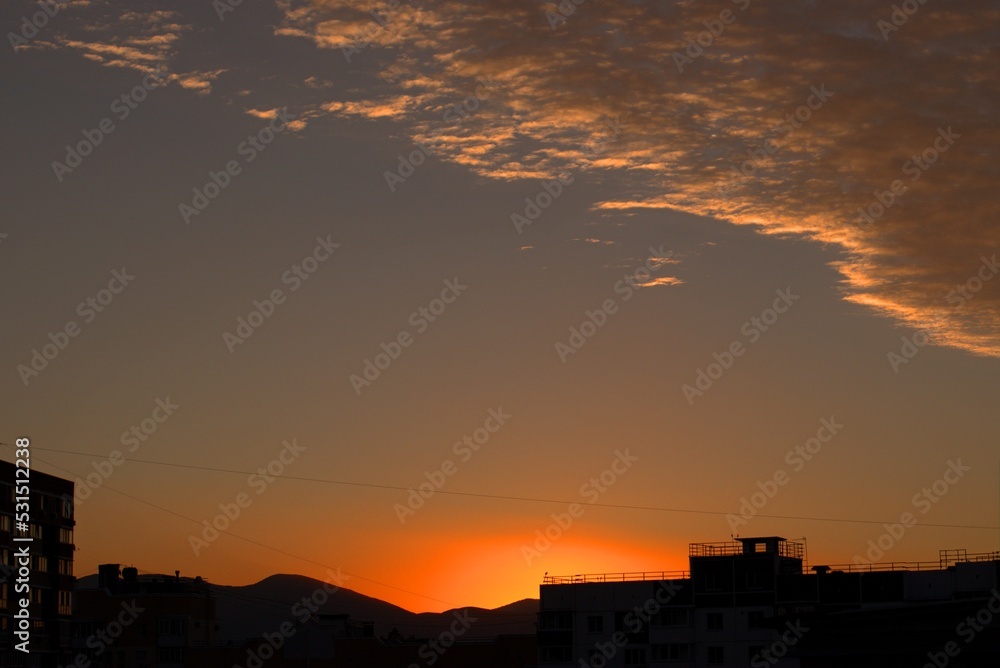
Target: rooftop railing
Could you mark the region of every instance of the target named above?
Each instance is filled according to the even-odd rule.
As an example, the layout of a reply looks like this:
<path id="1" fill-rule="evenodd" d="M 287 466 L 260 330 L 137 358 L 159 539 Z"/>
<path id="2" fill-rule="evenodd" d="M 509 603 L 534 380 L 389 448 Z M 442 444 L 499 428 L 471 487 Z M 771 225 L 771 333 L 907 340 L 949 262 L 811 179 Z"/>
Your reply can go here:
<path id="1" fill-rule="evenodd" d="M 958 563 L 1000 561 L 1000 552 L 968 553 L 964 550 L 940 550 L 939 561 L 907 562 L 885 562 L 862 564 L 857 563 L 841 564 L 823 564 L 822 568 L 828 572 L 848 572 L 852 573 L 867 572 L 924 571 L 944 570 Z M 563 575 L 544 575 L 543 584 L 572 584 L 690 579 L 690 571 L 684 570 L 656 571 Z M 697 557 L 731 556 L 744 554 L 743 544 L 739 542 L 722 542 L 718 543 L 693 543 L 689 545 L 689 555 Z M 804 544 L 793 541 L 777 542 L 779 556 L 803 559 Z M 805 573 L 810 569 L 804 568 Z"/>
<path id="2" fill-rule="evenodd" d="M 773 552 L 765 548 L 776 547 L 778 556 L 800 559 L 804 558 L 805 547 L 802 542 L 787 540 L 774 541 L 761 539 L 760 541 L 748 542 L 745 547 L 744 542 L 733 541 L 710 543 L 689 543 L 689 557 L 737 556 L 747 554 L 769 554 Z M 754 547 L 764 547 L 763 551 L 756 551 Z"/>
<path id="3" fill-rule="evenodd" d="M 564 576 L 544 575 L 543 584 L 568 584 L 612 582 L 653 581 L 686 579 L 690 577 L 689 571 L 660 571 L 656 572 L 634 572 L 566 575 Z"/>

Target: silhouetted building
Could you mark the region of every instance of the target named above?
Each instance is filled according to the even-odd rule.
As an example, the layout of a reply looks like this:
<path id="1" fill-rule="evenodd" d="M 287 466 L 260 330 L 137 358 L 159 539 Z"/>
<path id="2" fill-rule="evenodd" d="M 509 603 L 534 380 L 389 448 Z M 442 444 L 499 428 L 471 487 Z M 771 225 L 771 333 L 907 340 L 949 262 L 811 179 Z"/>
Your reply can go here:
<path id="1" fill-rule="evenodd" d="M 723 543 L 691 543 L 688 572 L 547 576 L 541 586 L 538 640 L 540 665 L 585 668 L 661 666 L 777 667 L 908 666 L 919 668 L 943 651 L 947 666 L 998 666 L 1000 651 L 997 628 L 1000 624 L 1000 554 L 969 555 L 962 551 L 943 551 L 936 563 L 822 566 L 803 572 L 804 543 L 777 537 L 758 537 Z M 966 643 L 960 625 L 970 616 L 989 622 Z"/>
<path id="2" fill-rule="evenodd" d="M 345 638 L 336 640 L 334 645 L 335 657 L 330 663 L 311 663 L 317 668 L 346 668 L 350 667 L 381 668 L 406 668 L 413 665 L 440 668 L 529 668 L 537 667 L 537 646 L 536 637 L 532 635 L 501 635 L 487 640 L 460 640 L 446 646 L 439 642 L 435 645 L 430 644 L 427 639 L 391 644 L 377 638 Z M 304 666 L 307 664 L 290 662 L 284 665 Z"/>
<path id="3" fill-rule="evenodd" d="M 174 576 L 158 575 L 139 575 L 136 568 L 120 569 L 118 564 L 100 565 L 96 588 L 79 588 L 76 593 L 72 647 L 75 657 L 86 657 L 91 666 L 178 668 L 195 665 L 193 653 L 198 649 L 213 646 L 218 628 L 215 610 L 215 598 L 208 584 L 200 578 L 181 578 L 178 571 Z"/>
<path id="4" fill-rule="evenodd" d="M 32 470 L 27 481 L 15 478 L 15 464 L 0 460 L 0 665 L 54 667 L 64 662 L 71 635 L 74 543 L 74 485 L 72 481 Z M 17 618 L 21 599 L 28 600 L 29 654 L 15 648 L 22 640 L 15 633 L 21 620 Z M 24 508 L 17 503 L 26 503 L 29 521 L 22 532 L 15 511 L 24 512 Z M 18 583 L 23 562 L 27 563 L 27 582 Z M 19 558 L 19 552 L 26 549 L 28 556 Z M 19 591 L 19 585 L 29 587 L 28 591 Z M 30 537 L 30 542 L 14 539 Z"/>
<path id="5" fill-rule="evenodd" d="M 252 668 L 344 668 L 360 666 L 367 668 L 405 668 L 414 664 L 447 668 L 474 665 L 478 668 L 533 668 L 536 664 L 537 648 L 535 635 L 501 636 L 487 641 L 457 640 L 455 635 L 387 642 L 375 636 L 373 623 L 354 620 L 349 615 L 313 612 L 307 616 L 291 613 L 281 623 L 252 629 L 239 644 L 221 641 L 216 614 L 216 598 L 210 584 L 203 580 L 160 575 L 139 575 L 135 568 L 120 569 L 118 564 L 100 565 L 96 588 L 78 588 L 76 596 L 74 649 L 76 665 L 111 668 L 213 668 L 233 666 Z"/>

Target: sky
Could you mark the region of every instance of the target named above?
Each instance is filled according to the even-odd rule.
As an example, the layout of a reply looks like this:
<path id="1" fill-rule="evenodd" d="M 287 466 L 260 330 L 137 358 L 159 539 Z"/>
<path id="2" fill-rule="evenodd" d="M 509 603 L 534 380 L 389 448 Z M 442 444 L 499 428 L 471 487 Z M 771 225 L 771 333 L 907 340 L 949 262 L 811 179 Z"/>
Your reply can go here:
<path id="1" fill-rule="evenodd" d="M 544 575 L 685 570 L 688 544 L 767 534 L 806 539 L 809 564 L 932 561 L 942 548 L 986 552 L 1000 548 L 998 433 L 1000 330 L 997 29 L 997 4 L 711 0 L 667 2 L 377 2 L 370 6 L 338 0 L 193 3 L 17 0 L 0 9 L 6 44 L 0 50 L 3 161 L 1 442 L 30 437 L 35 469 L 77 481 L 76 576 L 110 562 L 237 585 L 285 572 L 327 579 L 340 572 L 344 586 L 418 612 L 503 604 L 536 595 Z"/>

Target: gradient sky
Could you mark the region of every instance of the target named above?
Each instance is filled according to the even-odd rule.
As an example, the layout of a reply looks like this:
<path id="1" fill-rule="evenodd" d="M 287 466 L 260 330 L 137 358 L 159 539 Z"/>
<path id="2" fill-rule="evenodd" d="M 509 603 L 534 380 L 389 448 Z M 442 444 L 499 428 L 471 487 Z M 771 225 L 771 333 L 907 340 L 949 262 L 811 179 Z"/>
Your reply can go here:
<path id="1" fill-rule="evenodd" d="M 1000 12 L 994 2 L 930 3 L 894 19 L 892 2 L 726 1 L 583 3 L 568 17 L 540 2 L 433 2 L 372 5 L 335 0 L 183 4 L 74 0 L 48 16 L 35 2 L 4 2 L 2 177 L 3 442 L 30 435 L 38 470 L 81 479 L 118 451 L 124 458 L 77 509 L 77 576 L 110 561 L 241 585 L 281 571 L 323 578 L 327 567 L 352 574 L 345 586 L 416 611 L 501 604 L 536 595 L 543 574 L 684 569 L 688 542 L 729 540 L 740 505 L 776 474 L 789 476 L 772 497 L 737 533 L 807 538 L 809 563 L 849 563 L 907 511 L 917 519 L 879 560 L 936 561 L 940 549 L 997 550 L 1000 320 L 997 61 Z M 243 492 L 250 501 L 226 533 L 195 553 L 190 537 Z M 401 523 L 396 506 L 450 459 L 442 490 L 488 496 L 434 495 Z M 283 475 L 338 482 L 247 479 L 293 440 L 303 449 Z M 276 289 L 284 300 L 242 344 L 225 337 Z M 133 452 L 121 437 L 169 397 L 174 411 Z M 400 332 L 409 343 L 369 386 L 351 382 Z M 528 558 L 525 550 L 574 501 L 583 509 L 550 547 Z M 453 447 L 500 409 L 511 417 L 474 453 Z M 228 162 L 234 175 L 197 216 L 182 210 Z M 826 418 L 844 426 L 807 462 L 789 454 L 815 436 Z M 318 238 L 340 245 L 303 280 L 286 273 L 317 249 Z M 584 485 L 615 463 L 617 450 L 636 459 L 602 493 Z M 571 330 L 607 304 L 604 323 L 570 354 Z M 31 359 L 72 322 L 79 328 L 36 374 Z M 934 503 L 919 495 L 958 461 L 967 468 Z M 119 294 L 101 293 L 121 269 L 133 277 Z M 440 312 L 446 280 L 467 286 Z M 243 142 L 269 127 L 281 128 L 257 149 Z M 769 312 L 779 290 L 795 296 L 783 313 Z M 733 345 L 740 354 L 724 369 L 709 366 Z M 67 164 L 68 147 L 90 154 Z M 401 155 L 422 163 L 401 173 Z"/>

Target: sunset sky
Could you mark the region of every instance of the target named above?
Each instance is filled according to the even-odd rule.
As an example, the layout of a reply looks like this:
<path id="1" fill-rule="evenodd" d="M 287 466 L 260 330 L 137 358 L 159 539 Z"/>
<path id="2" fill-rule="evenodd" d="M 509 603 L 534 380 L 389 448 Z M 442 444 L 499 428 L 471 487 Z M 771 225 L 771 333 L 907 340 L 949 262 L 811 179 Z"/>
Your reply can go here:
<path id="1" fill-rule="evenodd" d="M 15 0 L 2 7 L 3 156 L 1 442 L 30 436 L 37 470 L 83 481 L 75 535 L 77 577 L 109 562 L 245 585 L 274 573 L 349 574 L 344 586 L 419 612 L 537 597 L 542 575 L 686 569 L 688 543 L 762 534 L 807 539 L 809 564 L 855 562 L 907 512 L 915 519 L 877 561 L 937 561 L 939 548 L 999 549 L 1000 203 L 999 10 L 995 1 L 946 2 L 702 0 L 557 3 L 305 0 L 182 3 L 81 0 L 49 5 Z M 229 526 L 215 538 L 202 522 Z"/>

